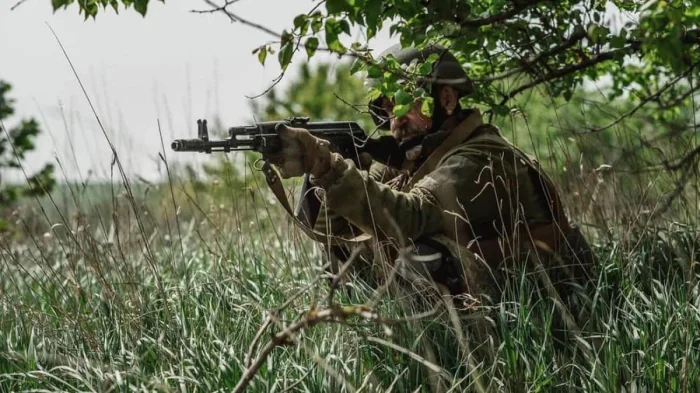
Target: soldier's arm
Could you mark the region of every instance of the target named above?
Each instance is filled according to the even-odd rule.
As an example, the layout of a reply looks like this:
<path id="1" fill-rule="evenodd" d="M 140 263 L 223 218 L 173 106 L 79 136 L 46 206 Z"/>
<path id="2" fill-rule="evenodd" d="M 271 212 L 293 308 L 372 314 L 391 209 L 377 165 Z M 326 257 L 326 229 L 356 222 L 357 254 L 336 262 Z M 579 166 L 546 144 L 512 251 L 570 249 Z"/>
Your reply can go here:
<path id="1" fill-rule="evenodd" d="M 314 229 L 322 233 L 332 234 L 338 236 L 342 236 L 346 237 L 359 235 L 362 231 L 353 225 L 345 218 L 336 212 L 326 204 L 322 203 L 320 211 L 314 227 Z M 378 162 L 373 162 L 368 172 L 369 178 L 380 183 L 384 183 L 397 175 L 398 171 L 392 169 Z"/>
<path id="2" fill-rule="evenodd" d="M 339 155 L 334 155 L 331 170 L 322 177 L 313 181 L 326 190 L 326 203 L 328 208 L 365 232 L 383 238 L 398 239 L 402 236 L 413 240 L 442 231 L 447 217 L 455 218 L 447 212 L 458 200 L 467 201 L 477 193 L 476 187 L 472 185 L 479 174 L 477 163 L 470 159 L 468 155 L 462 154 L 448 157 L 432 172 L 420 181 L 408 192 L 397 191 L 369 177 L 367 173 L 358 170 L 350 160 L 343 160 Z"/>

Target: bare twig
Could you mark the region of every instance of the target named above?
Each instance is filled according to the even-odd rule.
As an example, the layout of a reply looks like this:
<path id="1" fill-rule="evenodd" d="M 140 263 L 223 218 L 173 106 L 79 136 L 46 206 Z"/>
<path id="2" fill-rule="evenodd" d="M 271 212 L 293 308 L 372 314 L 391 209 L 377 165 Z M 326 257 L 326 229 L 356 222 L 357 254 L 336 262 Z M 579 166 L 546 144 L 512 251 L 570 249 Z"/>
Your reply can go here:
<path id="1" fill-rule="evenodd" d="M 226 11 L 226 8 L 231 5 L 241 0 L 226 0 L 224 4 L 224 5 L 221 6 L 213 5 L 214 8 L 207 10 L 189 10 L 191 11 L 189 12 L 202 14 L 207 13 L 212 13 L 222 11 Z M 212 5 L 211 2 L 210 5 Z"/>
<path id="2" fill-rule="evenodd" d="M 230 5 L 240 0 L 227 0 L 224 5 L 219 5 L 210 0 L 205 0 L 203 1 L 213 8 L 209 10 L 192 10 L 189 12 L 200 13 L 206 13 L 221 12 L 225 14 L 232 22 L 238 22 L 244 25 L 246 25 L 262 31 L 271 35 L 278 38 L 282 35 L 275 31 L 257 23 L 249 21 L 249 20 L 242 18 L 238 15 L 230 12 L 227 8 Z"/>
<path id="3" fill-rule="evenodd" d="M 417 318 L 426 318 L 435 314 L 439 308 L 436 308 L 430 312 L 399 319 L 386 319 L 364 305 L 357 306 L 335 306 L 320 310 L 311 309 L 301 318 L 281 331 L 273 335 L 272 337 L 262 349 L 257 357 L 244 372 L 239 382 L 233 390 L 234 393 L 245 390 L 267 358 L 276 347 L 290 344 L 293 337 L 296 333 L 322 323 L 342 323 L 353 317 L 357 317 L 375 324 L 384 325 L 404 323 L 409 320 Z M 433 364 L 430 366 L 437 371 L 447 373 L 438 366 Z M 424 359 L 415 353 L 411 356 L 418 359 Z M 388 343 L 394 347 L 395 344 Z"/>
<path id="4" fill-rule="evenodd" d="M 12 11 L 13 11 L 19 6 L 28 0 L 20 0 L 9 9 Z"/>
<path id="5" fill-rule="evenodd" d="M 258 342 L 264 333 L 266 329 L 271 325 L 272 320 L 269 315 L 263 323 L 254 337 L 249 347 L 246 357 L 244 361 L 247 368 L 251 368 L 251 363 L 253 356 L 253 352 Z"/>
<path id="6" fill-rule="evenodd" d="M 290 391 L 299 384 L 304 381 L 309 374 L 315 369 L 313 368 L 309 368 L 306 372 L 293 383 L 287 387 L 282 390 L 281 393 L 284 393 Z"/>
<path id="7" fill-rule="evenodd" d="M 561 44 L 547 51 L 541 52 L 529 60 L 523 59 L 523 63 L 520 66 L 497 75 L 485 78 L 474 80 L 477 82 L 491 82 L 507 78 L 518 73 L 527 71 L 544 58 L 550 57 L 560 53 L 572 47 L 588 36 L 585 32 L 577 32 L 573 34 Z"/>

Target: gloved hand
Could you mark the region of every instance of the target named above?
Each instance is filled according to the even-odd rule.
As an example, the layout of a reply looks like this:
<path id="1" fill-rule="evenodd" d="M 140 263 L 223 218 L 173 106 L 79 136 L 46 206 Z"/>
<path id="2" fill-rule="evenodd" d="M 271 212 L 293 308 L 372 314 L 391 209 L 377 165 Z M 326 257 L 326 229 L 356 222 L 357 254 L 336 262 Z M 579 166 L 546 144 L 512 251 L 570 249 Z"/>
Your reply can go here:
<path id="1" fill-rule="evenodd" d="M 282 141 L 282 148 L 277 152 L 273 154 L 267 154 L 265 157 L 267 161 L 276 166 L 279 170 L 281 178 L 288 178 L 301 176 L 308 173 L 315 177 L 321 177 L 331 168 L 331 153 L 328 141 L 311 135 L 308 130 L 301 128 L 296 128 L 290 127 L 283 123 L 279 123 L 276 127 L 276 131 L 279 135 Z"/>

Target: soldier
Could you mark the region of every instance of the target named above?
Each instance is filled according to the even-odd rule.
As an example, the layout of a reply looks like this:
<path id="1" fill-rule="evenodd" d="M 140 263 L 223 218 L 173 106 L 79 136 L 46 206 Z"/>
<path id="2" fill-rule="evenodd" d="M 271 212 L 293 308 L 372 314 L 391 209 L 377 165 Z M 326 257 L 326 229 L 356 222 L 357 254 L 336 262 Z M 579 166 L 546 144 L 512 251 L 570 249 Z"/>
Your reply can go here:
<path id="1" fill-rule="evenodd" d="M 362 234 L 371 235 L 373 258 L 392 261 L 399 258 L 407 268 L 399 271 L 407 277 L 428 278 L 454 295 L 499 297 L 505 277 L 518 264 L 549 273 L 545 279 L 565 296 L 572 285 L 584 284 L 590 277 L 593 261 L 587 243 L 576 227 L 570 224 L 555 188 L 533 159 L 508 142 L 495 126 L 483 123 L 479 111 L 461 108 L 459 100 L 472 92 L 472 85 L 458 61 L 450 52 L 436 45 L 420 50 L 395 45 L 381 55 L 393 55 L 400 64 L 408 64 L 415 59 L 423 61 L 433 52 L 440 56 L 434 64 L 432 78 L 425 86 L 435 100 L 432 116 L 422 115 L 419 103 L 403 116 L 392 116 L 393 101 L 383 96 L 370 103 L 370 111 L 378 127 L 391 131 L 404 155 L 398 164 L 371 162 L 369 168 L 356 166 L 353 161 L 330 151 L 327 141 L 313 137 L 307 130 L 281 125 L 278 130 L 285 146 L 279 153 L 267 158 L 285 178 L 310 174 L 312 184 L 322 190 L 325 211 L 317 221 L 316 228 L 338 237 L 350 237 Z M 351 253 L 352 245 L 336 244 L 329 248 L 334 259 L 342 261 Z M 401 257 L 401 244 L 410 249 L 409 256 L 423 255 L 419 258 Z"/>

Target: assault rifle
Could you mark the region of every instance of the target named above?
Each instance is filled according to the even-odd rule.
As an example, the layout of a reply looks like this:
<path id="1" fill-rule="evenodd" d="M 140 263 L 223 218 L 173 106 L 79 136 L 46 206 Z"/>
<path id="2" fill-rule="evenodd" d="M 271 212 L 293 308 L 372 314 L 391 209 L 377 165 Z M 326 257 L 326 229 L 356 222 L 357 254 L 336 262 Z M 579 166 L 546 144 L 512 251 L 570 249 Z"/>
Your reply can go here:
<path id="1" fill-rule="evenodd" d="M 210 140 L 206 120 L 198 119 L 198 139 L 176 139 L 171 144 L 172 150 L 179 152 L 198 152 L 210 154 L 214 152 L 253 151 L 261 153 L 263 161 L 267 155 L 277 153 L 282 147 L 282 141 L 276 130 L 277 124 L 284 123 L 289 126 L 307 129 L 314 136 L 328 140 L 331 151 L 338 153 L 345 158 L 353 160 L 358 167 L 360 166 L 359 158 L 361 154 L 368 153 L 373 160 L 399 168 L 405 155 L 394 138 L 390 134 L 375 138 L 369 138 L 357 122 L 345 121 L 311 122 L 308 117 L 295 117 L 284 120 L 261 122 L 252 125 L 231 127 L 228 131 L 228 138 L 220 140 Z M 301 192 L 302 196 L 293 214 L 275 174 L 266 161 L 262 168 L 269 185 L 287 211 L 310 227 L 315 223 L 320 203 L 313 192 L 307 192 L 311 186 L 308 173 L 305 177 Z"/>
<path id="2" fill-rule="evenodd" d="M 213 152 L 254 151 L 261 153 L 263 160 L 267 154 L 273 154 L 282 148 L 281 139 L 276 131 L 276 126 L 282 122 L 289 126 L 307 129 L 312 135 L 329 141 L 330 149 L 346 158 L 355 160 L 363 153 L 369 153 L 374 160 L 397 166 L 398 161 L 404 156 L 394 138 L 387 135 L 376 138 L 368 138 L 365 132 L 356 122 L 346 121 L 311 122 L 308 117 L 296 117 L 278 121 L 259 122 L 253 125 L 231 127 L 228 131 L 229 138 L 218 140 L 210 140 L 206 120 L 201 119 L 197 121 L 198 127 L 198 139 L 178 139 L 173 141 L 171 146 L 174 151 L 181 152 L 200 152 L 209 154 Z"/>

